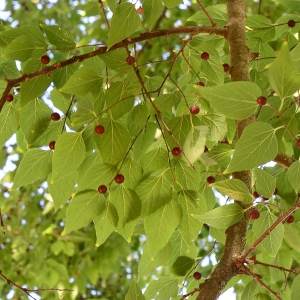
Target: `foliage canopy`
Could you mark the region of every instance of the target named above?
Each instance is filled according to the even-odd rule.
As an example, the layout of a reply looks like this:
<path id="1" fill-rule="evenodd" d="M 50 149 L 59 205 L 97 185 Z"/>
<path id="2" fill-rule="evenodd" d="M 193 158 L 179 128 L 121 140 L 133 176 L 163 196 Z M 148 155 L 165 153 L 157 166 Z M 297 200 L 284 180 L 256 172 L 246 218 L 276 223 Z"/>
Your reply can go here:
<path id="1" fill-rule="evenodd" d="M 2 295 L 14 292 L 14 299 L 25 299 L 32 290 L 38 290 L 44 299 L 56 299 L 63 293 L 63 299 L 124 299 L 128 300 L 161 299 L 213 299 L 232 286 L 239 299 L 298 299 L 300 280 L 297 269 L 300 263 L 299 204 L 300 174 L 299 94 L 300 80 L 300 6 L 298 1 L 212 1 L 151 0 L 133 1 L 26 1 L 18 3 L 7 0 L 0 29 L 0 93 L 0 167 L 6 171 L 0 182 L 0 204 L 3 232 L 0 245 L 1 256 L 0 289 Z M 251 220 L 251 212 L 254 208 L 259 211 L 259 219 Z M 202 296 L 207 286 L 217 294 Z M 202 272 L 199 281 L 193 277 L 194 271 Z M 231 33 L 234 25 L 243 37 Z M 239 44 L 245 38 L 248 48 Z"/>

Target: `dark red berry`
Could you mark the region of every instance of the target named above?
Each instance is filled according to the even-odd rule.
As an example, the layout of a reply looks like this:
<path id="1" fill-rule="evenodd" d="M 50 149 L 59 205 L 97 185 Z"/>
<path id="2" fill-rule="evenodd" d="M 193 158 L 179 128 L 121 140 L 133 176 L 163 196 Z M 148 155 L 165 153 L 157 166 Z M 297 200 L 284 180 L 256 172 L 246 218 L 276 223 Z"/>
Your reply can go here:
<path id="1" fill-rule="evenodd" d="M 15 97 L 11 94 L 8 94 L 6 97 L 6 101 L 8 102 L 12 102 L 14 98 Z"/>
<path id="2" fill-rule="evenodd" d="M 144 13 L 144 9 L 140 6 L 137 10 L 138 14 L 143 14 Z"/>
<path id="3" fill-rule="evenodd" d="M 229 144 L 229 142 L 225 139 L 224 139 L 219 143 L 225 144 Z"/>
<path id="4" fill-rule="evenodd" d="M 195 105 L 192 105 L 189 109 L 191 114 L 198 114 L 200 110 L 199 106 L 198 106 L 194 104 Z"/>
<path id="5" fill-rule="evenodd" d="M 254 198 L 259 198 L 260 196 L 257 191 L 253 191 L 255 192 L 253 194 Z"/>
<path id="6" fill-rule="evenodd" d="M 115 182 L 119 184 L 123 183 L 124 181 L 124 176 L 121 174 L 117 174 L 115 177 Z"/>
<path id="7" fill-rule="evenodd" d="M 104 185 L 100 185 L 98 188 L 98 192 L 102 194 L 106 193 L 107 189 L 108 188 Z"/>
<path id="8" fill-rule="evenodd" d="M 267 99 L 263 96 L 259 96 L 257 99 L 257 103 L 259 106 L 263 106 L 267 103 Z"/>
<path id="9" fill-rule="evenodd" d="M 51 118 L 53 121 L 57 121 L 60 120 L 60 114 L 55 112 L 51 114 Z"/>
<path id="10" fill-rule="evenodd" d="M 215 182 L 215 178 L 213 176 L 209 176 L 209 178 L 208 176 L 206 180 L 208 184 L 213 184 Z"/>
<path id="11" fill-rule="evenodd" d="M 230 66 L 226 63 L 224 64 L 223 65 L 224 72 L 228 72 L 230 68 Z"/>
<path id="12" fill-rule="evenodd" d="M 300 147 L 300 139 L 297 139 L 296 144 L 299 149 Z"/>
<path id="13" fill-rule="evenodd" d="M 101 135 L 104 133 L 105 129 L 102 125 L 97 125 L 94 130 L 96 134 Z"/>
<path id="14" fill-rule="evenodd" d="M 273 193 L 273 195 L 277 195 L 278 193 L 278 191 L 276 187 Z"/>
<path id="15" fill-rule="evenodd" d="M 294 222 L 294 218 L 291 214 L 287 219 L 286 222 L 289 223 L 293 223 Z"/>
<path id="16" fill-rule="evenodd" d="M 205 52 L 204 51 L 201 55 L 201 59 L 204 60 L 208 60 L 209 58 L 209 53 Z"/>
<path id="17" fill-rule="evenodd" d="M 264 196 L 262 196 L 263 201 L 267 201 L 269 198 Z"/>
<path id="18" fill-rule="evenodd" d="M 43 55 L 40 60 L 41 60 L 41 63 L 44 64 L 48 64 L 50 61 L 50 57 L 47 55 Z"/>
<path id="19" fill-rule="evenodd" d="M 196 280 L 200 280 L 202 276 L 200 272 L 195 272 L 193 275 L 194 279 Z"/>
<path id="20" fill-rule="evenodd" d="M 259 218 L 260 216 L 260 212 L 258 210 L 254 209 L 253 208 L 250 212 L 250 218 L 254 220 Z"/>
<path id="21" fill-rule="evenodd" d="M 289 20 L 287 23 L 290 28 L 291 26 L 291 28 L 295 26 L 296 22 L 293 20 Z"/>
<path id="22" fill-rule="evenodd" d="M 204 147 L 204 152 L 208 152 L 209 151 L 207 147 L 205 145 Z"/>
<path id="23" fill-rule="evenodd" d="M 54 150 L 55 146 L 56 141 L 55 143 L 55 141 L 51 141 L 49 144 L 49 148 L 52 150 Z"/>
<path id="24" fill-rule="evenodd" d="M 128 56 L 126 59 L 126 63 L 129 65 L 133 65 L 135 61 L 135 58 L 131 56 Z"/>
<path id="25" fill-rule="evenodd" d="M 180 156 L 182 152 L 182 150 L 178 147 L 174 147 L 172 150 L 172 155 L 175 156 Z"/>
<path id="26" fill-rule="evenodd" d="M 202 82 L 200 81 L 196 83 L 196 85 L 201 86 L 205 87 L 204 86 L 206 85 Z"/>

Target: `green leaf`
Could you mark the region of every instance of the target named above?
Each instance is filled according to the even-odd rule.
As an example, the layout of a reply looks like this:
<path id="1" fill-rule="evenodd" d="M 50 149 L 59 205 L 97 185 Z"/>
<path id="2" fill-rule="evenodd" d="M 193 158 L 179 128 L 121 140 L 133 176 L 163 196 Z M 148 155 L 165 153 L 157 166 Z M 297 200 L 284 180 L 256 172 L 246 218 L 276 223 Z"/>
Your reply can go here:
<path id="1" fill-rule="evenodd" d="M 193 126 L 187 136 L 185 141 L 183 145 L 183 149 L 184 153 L 187 157 L 187 158 L 183 157 L 187 164 L 191 163 L 193 164 L 200 156 L 203 153 L 205 145 L 208 128 L 205 126 Z"/>
<path id="2" fill-rule="evenodd" d="M 293 280 L 291 290 L 291 300 L 297 300 L 299 298 L 300 290 L 300 275 L 297 275 Z"/>
<path id="3" fill-rule="evenodd" d="M 40 179 L 46 178 L 51 171 L 52 151 L 46 151 L 38 149 L 29 149 L 25 154 L 17 170 L 14 180 L 14 187 L 17 188 L 34 182 Z"/>
<path id="4" fill-rule="evenodd" d="M 56 180 L 76 171 L 83 161 L 85 154 L 85 147 L 83 139 L 81 133 L 76 133 L 66 132 L 59 136 L 56 142 L 55 147 L 53 158 L 52 171 L 52 180 Z"/>
<path id="5" fill-rule="evenodd" d="M 167 204 L 149 216 L 145 217 L 144 225 L 147 237 L 148 245 L 151 257 L 153 259 L 158 251 L 164 247 L 168 241 L 180 221 L 181 215 L 181 209 L 179 205 L 174 201 L 172 201 Z"/>
<path id="6" fill-rule="evenodd" d="M 236 204 L 231 204 L 227 205 L 221 206 L 212 210 L 202 215 L 196 215 L 192 214 L 192 216 L 204 223 L 206 223 L 213 227 L 218 228 L 227 228 L 238 222 L 242 219 L 244 215 L 244 211 L 242 207 L 240 205 Z"/>
<path id="7" fill-rule="evenodd" d="M 227 127 L 226 118 L 224 115 L 213 109 L 212 109 L 202 116 L 202 118 L 204 123 L 208 128 L 207 140 L 213 141 L 222 140 L 224 137 L 227 131 Z"/>
<path id="8" fill-rule="evenodd" d="M 225 196 L 227 196 L 230 198 L 246 203 L 252 203 L 254 199 L 253 198 L 250 193 L 245 183 L 242 181 L 238 179 L 229 179 L 231 180 L 227 180 L 219 181 L 213 184 L 214 189 L 215 188 Z"/>
<path id="9" fill-rule="evenodd" d="M 111 202 L 117 210 L 119 218 L 119 224 L 123 226 L 124 226 L 124 224 L 129 222 L 139 217 L 141 213 L 141 201 L 136 192 L 132 190 L 127 188 L 122 184 L 115 189 L 111 191 L 109 196 Z"/>
<path id="10" fill-rule="evenodd" d="M 188 271 L 192 268 L 195 263 L 195 260 L 185 256 L 179 256 L 176 260 L 171 267 L 171 272 L 179 276 L 185 276 Z"/>
<path id="11" fill-rule="evenodd" d="M 276 187 L 276 180 L 271 174 L 264 170 L 260 169 L 255 169 L 254 171 L 255 185 L 256 190 L 260 196 L 261 195 L 262 195 L 269 198 L 272 197 L 273 194 Z"/>
<path id="12" fill-rule="evenodd" d="M 160 276 L 158 280 L 152 280 L 149 284 L 144 294 L 147 300 L 148 299 L 168 299 L 172 297 L 176 297 L 177 296 L 178 286 L 178 279 L 175 279 L 168 276 Z"/>
<path id="13" fill-rule="evenodd" d="M 281 98 L 284 98 L 293 94 L 299 89 L 300 83 L 300 78 L 298 73 L 292 62 L 289 51 L 287 43 L 284 43 L 278 56 L 271 66 L 269 70 L 269 77 L 270 83 L 272 87 Z"/>
<path id="14" fill-rule="evenodd" d="M 5 49 L 4 54 L 7 58 L 14 60 L 26 61 L 27 60 L 31 57 L 36 48 L 34 42 L 29 36 L 25 35 L 21 35 L 13 40 Z"/>
<path id="15" fill-rule="evenodd" d="M 230 172 L 246 170 L 251 169 L 257 167 L 274 159 L 278 152 L 278 147 L 277 140 L 275 135 L 275 131 L 272 126 L 267 123 L 261 122 L 255 122 L 247 126 L 238 142 L 237 142 L 235 151 L 233 157 L 232 161 L 230 163 L 228 168 L 225 172 Z"/>
<path id="16" fill-rule="evenodd" d="M 141 164 L 142 164 L 144 172 L 146 173 L 150 173 L 152 172 L 166 167 L 168 163 L 168 153 L 164 148 L 160 147 L 158 147 L 153 150 L 146 153 L 142 158 Z"/>
<path id="17" fill-rule="evenodd" d="M 164 171 L 156 176 L 151 176 L 147 178 L 147 179 L 143 181 L 137 186 L 136 191 L 140 198 L 142 202 L 142 215 L 149 215 L 153 213 L 166 204 L 171 201 L 172 196 L 171 189 L 171 177 L 169 172 Z"/>
<path id="18" fill-rule="evenodd" d="M 170 240 L 162 249 L 158 251 L 159 252 L 155 255 L 154 259 L 151 259 L 151 254 L 150 256 L 149 248 L 147 243 L 144 244 L 143 251 L 139 264 L 138 269 L 138 279 L 143 278 L 144 275 L 151 272 L 152 271 L 157 267 L 163 265 L 169 261 L 172 254 L 172 246 Z"/>
<path id="19" fill-rule="evenodd" d="M 131 142 L 131 137 L 127 129 L 122 125 L 118 123 L 111 119 L 105 119 L 99 121 L 99 124 L 105 127 L 105 131 L 102 135 L 98 135 L 94 132 L 94 138 L 102 159 L 104 163 L 113 164 L 122 159 L 125 155 Z"/>
<path id="20" fill-rule="evenodd" d="M 163 10 L 163 5 L 161 0 L 143 0 L 142 3 L 144 10 L 144 14 L 143 14 L 147 23 L 149 27 L 151 30 L 160 16 Z"/>
<path id="21" fill-rule="evenodd" d="M 243 300 L 251 300 L 255 299 L 254 296 L 258 291 L 259 289 L 259 284 L 253 279 L 247 284 L 242 293 L 242 296 L 241 296 Z"/>
<path id="22" fill-rule="evenodd" d="M 200 177 L 200 172 L 198 168 L 194 169 L 190 166 L 186 164 L 183 160 L 180 160 L 176 162 L 175 167 L 175 176 L 176 180 L 180 186 L 180 187 L 185 189 L 188 190 L 193 190 L 197 191 L 199 188 L 201 178 Z"/>
<path id="23" fill-rule="evenodd" d="M 192 244 L 197 239 L 199 231 L 201 230 L 203 223 L 195 218 L 191 217 L 191 215 L 202 214 L 206 213 L 206 202 L 203 196 L 199 193 L 194 191 L 188 190 L 184 190 L 179 193 L 178 203 L 179 203 L 182 209 L 182 216 L 180 224 L 178 225 L 178 229 L 179 229 L 183 238 L 188 245 Z"/>
<path id="24" fill-rule="evenodd" d="M 135 278 L 131 281 L 131 283 L 129 289 L 125 297 L 125 300 L 146 300 L 145 296 L 142 293 L 141 289 L 138 284 Z"/>
<path id="25" fill-rule="evenodd" d="M 66 234 L 71 231 L 73 231 L 85 226 L 104 211 L 105 207 L 105 199 L 103 195 L 96 191 L 87 190 L 87 191 L 76 194 L 69 205 L 67 211 L 65 228 L 62 234 Z"/>
<path id="26" fill-rule="evenodd" d="M 170 110 L 176 103 L 177 102 L 177 98 L 175 94 L 173 93 L 171 94 L 164 94 L 160 95 L 153 100 L 153 102 L 160 112 L 167 111 L 165 110 Z M 149 113 L 151 114 L 155 114 L 156 112 L 152 105 L 151 106 L 149 102 Z"/>
<path id="27" fill-rule="evenodd" d="M 86 67 L 81 67 L 79 70 L 75 71 L 63 87 L 58 90 L 62 92 L 69 94 L 77 94 L 81 96 L 83 96 L 89 93 L 90 92 L 94 95 L 99 93 L 99 92 L 102 88 L 102 78 L 97 72 L 90 68 Z"/>
<path id="28" fill-rule="evenodd" d="M 127 38 L 139 28 L 140 24 L 140 19 L 134 5 L 130 3 L 120 3 L 114 12 L 111 22 L 111 24 L 108 36 L 108 49 L 116 43 L 121 41 Z"/>
<path id="29" fill-rule="evenodd" d="M 105 53 L 100 56 L 100 59 L 104 61 L 107 67 L 113 70 L 119 71 L 120 72 L 124 72 L 128 71 L 128 65 L 126 62 L 127 54 L 125 49 L 124 48 L 119 49 L 121 48 L 111 51 Z"/>
<path id="30" fill-rule="evenodd" d="M 220 26 L 225 26 L 227 23 L 227 12 L 226 5 L 222 4 L 216 4 L 212 6 L 209 6 L 205 8 L 207 12 L 216 24 Z M 211 26 L 211 23 L 206 14 L 201 10 L 186 20 L 191 21 L 193 21 L 204 26 Z"/>
<path id="31" fill-rule="evenodd" d="M 44 31 L 45 32 L 50 43 L 58 48 L 62 48 L 61 50 L 69 51 L 74 49 L 76 45 L 76 44 L 73 37 L 72 37 L 70 33 L 63 29 L 60 29 L 59 26 L 55 25 L 43 25 L 45 24 L 41 25 L 41 26 Z"/>
<path id="32" fill-rule="evenodd" d="M 119 220 L 118 214 L 115 208 L 111 203 L 111 202 L 107 201 L 105 204 L 105 208 L 103 212 L 92 221 L 94 221 L 97 239 L 96 244 L 97 247 L 103 244 L 111 234 L 116 228 L 117 225 Z"/>
<path id="33" fill-rule="evenodd" d="M 281 222 L 274 230 L 267 234 L 266 238 L 261 242 L 261 244 L 265 250 L 267 254 L 271 256 L 271 257 L 275 257 L 282 243 L 282 242 L 284 235 L 284 226 Z M 255 236 L 258 238 L 262 236 L 273 224 L 277 219 L 277 217 L 268 211 L 266 212 L 262 212 L 260 215 L 259 219 L 255 220 L 255 221 L 252 228 Z"/>
<path id="34" fill-rule="evenodd" d="M 176 6 L 182 3 L 182 0 L 163 0 L 164 3 L 166 7 L 171 8 Z"/>
<path id="35" fill-rule="evenodd" d="M 69 199 L 72 194 L 74 190 L 78 175 L 78 174 L 75 170 L 75 172 L 66 175 L 56 180 L 51 180 L 51 175 L 48 181 L 48 188 L 53 200 L 55 208 L 55 210 L 58 210 L 62 204 L 63 205 Z"/>
<path id="36" fill-rule="evenodd" d="M 244 119 L 248 117 L 253 114 L 257 107 L 256 99 L 261 95 L 261 91 L 259 87 L 254 83 L 250 82 L 232 82 L 227 84 L 211 87 L 204 87 L 194 86 L 196 93 L 202 97 L 206 98 L 213 107 L 220 112 L 230 118 L 239 120 Z"/>
<path id="37" fill-rule="evenodd" d="M 287 172 L 287 176 L 295 192 L 297 193 L 299 192 L 300 184 L 300 161 L 298 160 L 297 160 L 290 166 Z"/>
<path id="38" fill-rule="evenodd" d="M 36 98 L 23 107 L 20 113 L 20 127 L 25 136 L 26 139 L 29 145 L 31 145 L 47 128 L 51 119 L 51 109 L 41 100 Z"/>
<path id="39" fill-rule="evenodd" d="M 1 123 L 0 130 L 0 146 L 2 149 L 2 147 L 5 143 L 17 130 L 19 126 L 19 114 L 12 103 L 5 103 L 1 112 L 0 113 L 0 125 Z"/>

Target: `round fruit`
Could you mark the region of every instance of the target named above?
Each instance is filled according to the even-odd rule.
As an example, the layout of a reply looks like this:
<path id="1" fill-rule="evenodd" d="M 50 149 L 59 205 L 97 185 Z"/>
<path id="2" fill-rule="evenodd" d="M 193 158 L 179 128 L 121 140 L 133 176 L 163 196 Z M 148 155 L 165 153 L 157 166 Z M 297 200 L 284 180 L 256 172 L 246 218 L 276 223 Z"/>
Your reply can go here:
<path id="1" fill-rule="evenodd" d="M 204 152 L 208 152 L 209 151 L 207 147 L 205 145 L 204 147 Z"/>
<path id="2" fill-rule="evenodd" d="M 195 272 L 193 275 L 194 279 L 196 280 L 200 280 L 202 276 L 200 272 Z"/>
<path id="3" fill-rule="evenodd" d="M 213 176 L 209 176 L 209 178 L 208 176 L 206 180 L 208 184 L 213 184 L 215 182 L 215 178 Z"/>
<path id="4" fill-rule="evenodd" d="M 137 10 L 138 14 L 143 14 L 144 13 L 144 9 L 140 6 Z"/>
<path id="5" fill-rule="evenodd" d="M 129 66 L 130 65 L 134 64 L 135 60 L 135 58 L 131 56 L 129 56 L 126 58 L 126 62 Z"/>
<path id="6" fill-rule="evenodd" d="M 259 96 L 257 99 L 257 103 L 259 106 L 263 106 L 267 103 L 267 99 L 263 96 Z"/>
<path id="7" fill-rule="evenodd" d="M 52 150 L 54 150 L 55 146 L 56 141 L 55 143 L 55 141 L 51 141 L 49 144 L 49 148 Z"/>
<path id="8" fill-rule="evenodd" d="M 180 156 L 180 155 L 182 151 L 179 147 L 174 147 L 172 150 L 172 155 L 175 156 Z"/>
<path id="9" fill-rule="evenodd" d="M 223 65 L 224 72 L 228 72 L 230 68 L 230 66 L 226 63 L 224 64 Z"/>
<path id="10" fill-rule="evenodd" d="M 293 20 L 289 20 L 287 23 L 290 28 L 291 26 L 291 28 L 295 26 L 296 22 Z"/>
<path id="11" fill-rule="evenodd" d="M 294 222 L 294 218 L 291 214 L 287 219 L 286 222 L 289 223 L 293 223 Z"/>
<path id="12" fill-rule="evenodd" d="M 115 177 L 115 182 L 119 184 L 123 183 L 124 181 L 124 176 L 121 174 L 117 174 Z"/>
<path id="13" fill-rule="evenodd" d="M 107 189 L 108 188 L 104 185 L 100 185 L 98 188 L 98 192 L 102 194 L 106 193 Z"/>
<path id="14" fill-rule="evenodd" d="M 277 195 L 278 193 L 278 191 L 276 187 L 273 193 L 273 195 Z"/>
<path id="15" fill-rule="evenodd" d="M 260 216 L 260 212 L 258 210 L 254 209 L 253 208 L 250 212 L 250 218 L 254 220 L 259 218 Z"/>
<path id="16" fill-rule="evenodd" d="M 253 194 L 254 198 L 259 198 L 260 196 L 257 191 L 253 191 L 255 192 Z"/>
<path id="17" fill-rule="evenodd" d="M 300 147 L 300 139 L 297 139 L 296 144 L 299 149 Z"/>
<path id="18" fill-rule="evenodd" d="M 41 63 L 44 64 L 48 64 L 50 61 L 50 57 L 47 55 L 43 55 L 40 60 L 41 60 Z"/>
<path id="19" fill-rule="evenodd" d="M 57 121 L 60 120 L 60 114 L 55 112 L 51 114 L 51 118 L 53 121 Z"/>
<path id="20" fill-rule="evenodd" d="M 209 53 L 205 52 L 204 51 L 201 55 L 201 59 L 204 60 L 208 60 L 209 58 Z"/>
<path id="21" fill-rule="evenodd" d="M 204 86 L 206 85 L 202 82 L 200 81 L 196 83 L 196 85 L 201 86 L 205 87 Z"/>
<path id="22" fill-rule="evenodd" d="M 219 143 L 225 144 L 229 144 L 229 142 L 225 139 L 224 139 Z"/>
<path id="23" fill-rule="evenodd" d="M 96 134 L 101 135 L 104 133 L 105 129 L 102 125 L 97 125 L 94 130 Z"/>
<path id="24" fill-rule="evenodd" d="M 15 97 L 11 94 L 8 94 L 6 97 L 6 101 L 8 102 L 12 102 L 14 98 Z"/>
<path id="25" fill-rule="evenodd" d="M 189 109 L 191 114 L 198 114 L 200 110 L 199 106 L 198 106 L 194 104 L 195 105 L 192 105 Z"/>

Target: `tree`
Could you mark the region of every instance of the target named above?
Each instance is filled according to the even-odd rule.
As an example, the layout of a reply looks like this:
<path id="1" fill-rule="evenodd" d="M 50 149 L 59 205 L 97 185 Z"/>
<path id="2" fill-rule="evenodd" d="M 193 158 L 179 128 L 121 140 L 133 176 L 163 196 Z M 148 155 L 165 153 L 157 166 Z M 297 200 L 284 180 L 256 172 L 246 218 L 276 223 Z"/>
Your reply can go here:
<path id="1" fill-rule="evenodd" d="M 11 14 L 4 18 L 0 33 L 1 59 L 0 140 L 1 148 L 1 168 L 11 162 L 16 168 L 7 172 L 1 180 L 1 224 L 3 231 L 0 247 L 1 253 L 0 289 L 3 296 L 14 292 L 14 299 L 35 298 L 36 292 L 46 299 L 56 299 L 63 293 L 63 299 L 217 299 L 222 292 L 233 286 L 239 299 L 298 299 L 300 279 L 298 268 L 300 260 L 299 207 L 300 169 L 299 102 L 300 72 L 298 35 L 300 28 L 300 7 L 297 1 L 244 1 L 240 0 L 212 1 L 151 0 L 135 1 L 58 1 L 22 2 L 6 1 L 6 10 Z"/>

